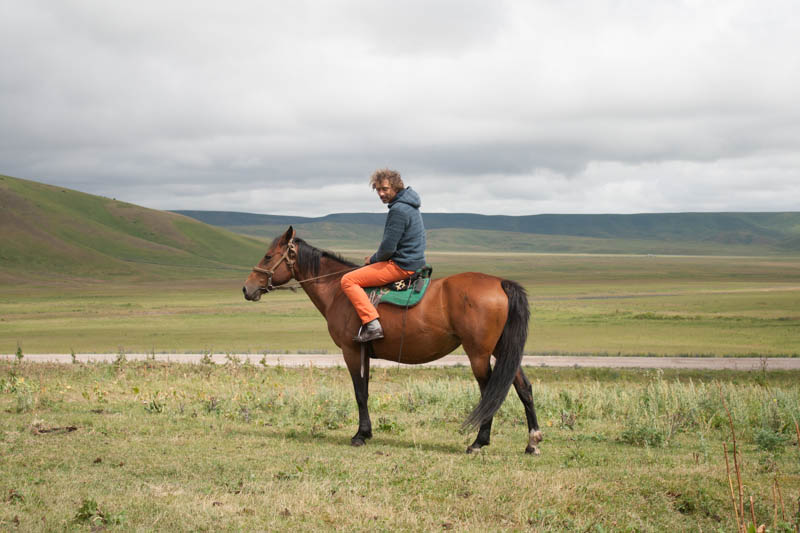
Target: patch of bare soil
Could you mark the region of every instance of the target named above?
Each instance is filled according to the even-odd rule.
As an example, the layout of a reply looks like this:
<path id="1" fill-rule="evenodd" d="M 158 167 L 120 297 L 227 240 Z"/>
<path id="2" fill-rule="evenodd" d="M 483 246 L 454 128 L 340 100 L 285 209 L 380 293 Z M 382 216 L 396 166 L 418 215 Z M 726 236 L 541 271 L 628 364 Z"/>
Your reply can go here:
<path id="1" fill-rule="evenodd" d="M 76 426 L 52 427 L 47 427 L 42 424 L 37 422 L 31 425 L 31 432 L 36 435 L 45 434 L 49 434 L 70 433 L 77 430 L 79 428 Z"/>

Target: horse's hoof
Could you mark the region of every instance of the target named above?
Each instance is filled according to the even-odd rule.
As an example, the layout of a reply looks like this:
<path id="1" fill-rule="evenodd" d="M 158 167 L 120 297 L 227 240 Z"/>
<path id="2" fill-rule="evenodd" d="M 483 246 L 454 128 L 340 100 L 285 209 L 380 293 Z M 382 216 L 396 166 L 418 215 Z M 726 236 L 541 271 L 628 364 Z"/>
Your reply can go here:
<path id="1" fill-rule="evenodd" d="M 479 447 L 475 447 L 471 445 L 466 448 L 466 453 L 468 454 L 472 454 L 480 451 L 481 448 Z"/>
<path id="2" fill-rule="evenodd" d="M 540 451 L 538 445 L 543 439 L 543 433 L 539 430 L 531 430 L 529 433 L 529 442 L 526 448 L 525 453 L 535 455 L 540 455 Z"/>
<path id="3" fill-rule="evenodd" d="M 356 447 L 364 446 L 367 443 L 364 439 L 359 436 L 360 437 L 353 437 L 351 440 L 351 446 Z"/>

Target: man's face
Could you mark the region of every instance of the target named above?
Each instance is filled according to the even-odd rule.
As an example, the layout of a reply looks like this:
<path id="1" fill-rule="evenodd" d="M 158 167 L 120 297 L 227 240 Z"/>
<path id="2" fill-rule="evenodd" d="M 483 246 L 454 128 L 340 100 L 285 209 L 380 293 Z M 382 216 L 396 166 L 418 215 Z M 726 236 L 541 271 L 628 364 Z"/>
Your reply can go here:
<path id="1" fill-rule="evenodd" d="M 390 184 L 388 179 L 384 179 L 376 183 L 376 189 L 375 189 L 381 200 L 385 205 L 393 201 L 397 194 L 397 192 Z"/>

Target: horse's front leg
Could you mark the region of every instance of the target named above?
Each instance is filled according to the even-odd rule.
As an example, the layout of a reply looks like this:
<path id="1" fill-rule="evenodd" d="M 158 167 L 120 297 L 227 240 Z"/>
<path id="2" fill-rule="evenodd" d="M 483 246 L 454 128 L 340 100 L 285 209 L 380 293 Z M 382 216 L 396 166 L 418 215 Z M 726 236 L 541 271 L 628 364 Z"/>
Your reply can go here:
<path id="1" fill-rule="evenodd" d="M 364 357 L 363 362 L 360 352 L 357 347 L 355 353 L 348 350 L 345 354 L 345 361 L 352 379 L 359 415 L 359 423 L 357 432 L 351 439 L 351 446 L 361 446 L 365 444 L 366 440 L 372 437 L 371 421 L 368 410 L 369 357 Z"/>

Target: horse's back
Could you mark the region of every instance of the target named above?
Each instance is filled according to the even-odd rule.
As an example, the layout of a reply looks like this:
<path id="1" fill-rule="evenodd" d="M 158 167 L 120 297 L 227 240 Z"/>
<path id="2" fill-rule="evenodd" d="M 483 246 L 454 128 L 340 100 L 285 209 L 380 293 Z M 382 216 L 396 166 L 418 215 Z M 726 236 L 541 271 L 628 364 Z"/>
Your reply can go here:
<path id="1" fill-rule="evenodd" d="M 435 301 L 449 317 L 455 328 L 459 322 L 470 322 L 486 320 L 487 316 L 496 317 L 501 317 L 504 322 L 508 306 L 508 300 L 501 284 L 503 278 L 478 272 L 463 272 L 435 280 L 438 284 L 430 283 L 434 290 L 431 295 L 438 293 L 431 301 Z"/>
<path id="2" fill-rule="evenodd" d="M 507 303 L 507 297 L 501 286 L 503 278 L 479 272 L 463 272 L 432 281 L 432 285 L 438 281 L 448 300 L 465 303 L 473 303 L 488 306 L 499 305 L 504 308 Z"/>
<path id="3" fill-rule="evenodd" d="M 409 311 L 413 313 L 426 315 L 428 320 L 457 320 L 460 315 L 471 311 L 478 314 L 491 313 L 506 313 L 508 305 L 507 296 L 501 285 L 503 278 L 479 272 L 463 272 L 440 278 L 432 279 L 421 302 Z M 386 306 L 381 303 L 381 309 L 400 309 L 393 306 Z"/>

